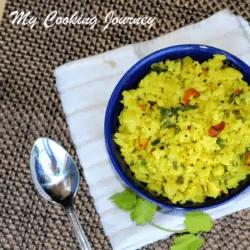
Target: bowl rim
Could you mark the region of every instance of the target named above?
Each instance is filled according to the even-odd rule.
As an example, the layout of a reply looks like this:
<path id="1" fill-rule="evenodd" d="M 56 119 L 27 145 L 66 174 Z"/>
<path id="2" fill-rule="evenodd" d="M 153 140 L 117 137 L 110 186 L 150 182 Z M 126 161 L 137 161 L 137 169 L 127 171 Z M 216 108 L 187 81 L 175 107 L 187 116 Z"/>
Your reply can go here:
<path id="1" fill-rule="evenodd" d="M 123 86 L 129 79 L 130 75 L 134 74 L 138 70 L 145 64 L 150 61 L 170 52 L 179 51 L 184 49 L 197 50 L 210 50 L 214 51 L 213 54 L 224 54 L 228 58 L 235 64 L 240 65 L 240 70 L 245 71 L 250 71 L 250 66 L 234 55 L 224 50 L 211 46 L 200 44 L 183 44 L 171 46 L 161 49 L 149 54 L 138 61 L 133 65 L 129 68 L 119 81 L 115 87 L 109 99 L 105 114 L 104 127 L 104 134 L 105 142 L 109 157 L 115 170 L 124 183 L 136 193 L 145 199 L 157 205 L 161 208 L 164 209 L 179 210 L 183 211 L 200 210 L 205 210 L 214 208 L 220 206 L 233 200 L 244 193 L 249 187 L 250 189 L 250 184 L 237 193 L 231 195 L 231 196 L 224 200 L 212 205 L 202 206 L 203 202 L 201 205 L 194 208 L 183 207 L 179 204 L 175 206 L 176 205 L 167 205 L 153 199 L 136 187 L 134 183 L 130 178 L 126 176 L 125 172 L 121 168 L 119 163 L 114 155 L 111 144 L 112 137 L 110 129 L 111 115 L 112 106 L 116 101 L 120 93 Z"/>

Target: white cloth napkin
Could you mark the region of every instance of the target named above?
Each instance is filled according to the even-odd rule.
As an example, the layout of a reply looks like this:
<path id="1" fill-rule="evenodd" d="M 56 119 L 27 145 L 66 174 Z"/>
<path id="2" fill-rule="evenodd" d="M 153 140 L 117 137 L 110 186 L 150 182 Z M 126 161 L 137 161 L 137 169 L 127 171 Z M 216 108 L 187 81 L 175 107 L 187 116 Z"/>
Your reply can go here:
<path id="1" fill-rule="evenodd" d="M 223 10 L 196 24 L 190 25 L 152 40 L 123 47 L 105 53 L 68 63 L 56 69 L 55 75 L 57 86 L 71 134 L 74 143 L 91 193 L 94 199 L 95 206 L 100 216 L 105 233 L 109 238 L 114 250 L 132 250 L 161 239 L 167 238 L 170 234 L 148 225 L 144 226 L 136 226 L 130 219 L 128 213 L 118 209 L 110 202 L 109 197 L 116 192 L 124 189 L 123 183 L 116 174 L 109 160 L 104 141 L 104 116 L 108 100 L 115 86 L 124 73 L 141 58 L 155 51 L 168 46 L 180 44 L 196 43 L 214 46 L 230 52 L 250 64 L 250 28 L 248 24 L 242 17 L 233 15 L 227 10 Z M 250 189 L 232 201 L 219 207 L 206 211 L 215 219 L 230 214 L 236 211 L 250 207 Z M 173 212 L 166 214 L 156 213 L 155 222 L 163 226 L 174 229 L 181 229 L 184 218 L 182 214 Z"/>

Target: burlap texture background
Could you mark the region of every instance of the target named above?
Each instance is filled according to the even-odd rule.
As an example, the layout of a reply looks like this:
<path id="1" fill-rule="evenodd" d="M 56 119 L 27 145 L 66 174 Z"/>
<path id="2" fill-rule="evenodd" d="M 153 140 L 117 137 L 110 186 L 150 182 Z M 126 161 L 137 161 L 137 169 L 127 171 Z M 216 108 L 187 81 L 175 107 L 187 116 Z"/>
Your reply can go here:
<path id="1" fill-rule="evenodd" d="M 0 249 L 79 249 L 78 244 L 63 210 L 45 201 L 37 194 L 31 181 L 29 167 L 29 155 L 33 142 L 37 137 L 44 136 L 60 141 L 70 152 L 79 165 L 62 109 L 53 74 L 56 67 L 66 62 L 99 53 L 131 43 L 147 40 L 179 28 L 185 25 L 199 21 L 226 7 L 250 21 L 250 2 L 246 0 L 240 1 L 229 0 L 225 1 L 210 0 L 190 1 L 169 1 L 159 0 L 155 1 L 109 0 L 104 1 L 98 0 L 8 0 L 0 31 L 0 162 Z M 112 9 L 120 16 L 139 16 L 148 15 L 156 17 L 158 23 L 150 30 L 140 26 L 117 26 L 109 27 L 105 32 L 101 32 L 102 25 L 97 25 L 93 31 L 84 26 L 67 26 L 61 25 L 46 30 L 41 23 L 31 30 L 26 26 L 11 25 L 9 14 L 15 10 L 30 11 L 42 21 L 51 11 L 56 10 L 63 16 L 69 16 L 77 10 L 89 16 L 97 15 L 101 19 Z M 250 249 L 250 210 L 236 213 L 217 221 L 212 233 L 208 234 L 204 249 Z M 92 245 L 95 250 L 111 249 L 108 239 L 103 232 L 99 217 L 95 210 L 87 185 L 82 177 L 80 188 L 76 201 L 76 209 L 81 222 Z M 145 250 L 168 249 L 172 239 L 152 244 L 143 248 Z"/>

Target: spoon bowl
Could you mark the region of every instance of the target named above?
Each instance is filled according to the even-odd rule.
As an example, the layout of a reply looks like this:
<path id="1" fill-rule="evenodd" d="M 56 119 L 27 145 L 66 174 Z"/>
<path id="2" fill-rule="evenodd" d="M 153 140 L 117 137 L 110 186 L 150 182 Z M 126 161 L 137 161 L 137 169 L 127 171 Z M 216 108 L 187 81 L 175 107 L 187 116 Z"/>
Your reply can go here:
<path id="1" fill-rule="evenodd" d="M 74 161 L 67 151 L 64 148 L 54 141 L 48 138 L 38 138 L 33 146 L 30 157 L 30 165 L 31 175 L 36 188 L 42 197 L 51 202 L 55 203 L 64 207 L 74 228 L 81 247 L 81 249 L 87 250 L 91 249 L 87 239 L 79 221 L 73 209 L 73 201 L 79 186 L 80 177 L 78 169 Z"/>
<path id="2" fill-rule="evenodd" d="M 39 138 L 35 143 L 32 149 L 30 158 L 31 174 L 35 185 L 40 194 L 47 200 L 65 206 L 71 205 L 79 186 L 79 172 L 75 163 L 71 156 L 58 144 L 52 140 L 47 138 Z"/>

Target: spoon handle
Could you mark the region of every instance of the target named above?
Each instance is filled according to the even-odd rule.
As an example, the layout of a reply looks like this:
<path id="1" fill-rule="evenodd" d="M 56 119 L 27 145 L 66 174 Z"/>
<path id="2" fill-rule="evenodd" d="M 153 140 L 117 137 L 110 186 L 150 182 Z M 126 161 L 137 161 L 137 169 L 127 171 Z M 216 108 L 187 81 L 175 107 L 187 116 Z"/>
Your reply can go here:
<path id="1" fill-rule="evenodd" d="M 73 208 L 74 207 L 70 207 L 66 209 L 68 215 L 71 223 L 73 227 L 77 237 L 80 244 L 81 250 L 91 250 L 91 248 L 87 238 L 79 221 Z"/>

